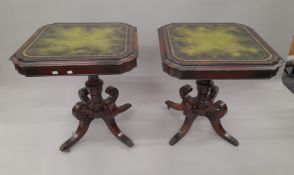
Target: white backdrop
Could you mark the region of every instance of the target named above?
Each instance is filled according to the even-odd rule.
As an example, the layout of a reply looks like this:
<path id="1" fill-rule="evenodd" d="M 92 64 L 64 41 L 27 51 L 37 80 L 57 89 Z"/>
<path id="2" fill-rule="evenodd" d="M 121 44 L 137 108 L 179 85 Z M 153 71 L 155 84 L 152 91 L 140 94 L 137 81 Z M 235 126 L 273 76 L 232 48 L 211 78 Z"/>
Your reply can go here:
<path id="1" fill-rule="evenodd" d="M 92 174 L 115 175 L 120 174 L 141 175 L 190 174 L 233 174 L 266 174 L 271 175 L 282 174 L 289 175 L 294 173 L 294 117 L 294 95 L 283 86 L 279 75 L 270 80 L 219 80 L 214 82 L 221 88 L 217 99 L 225 100 L 230 110 L 222 121 L 226 129 L 239 140 L 240 146 L 235 148 L 224 141 L 215 134 L 206 118 L 198 118 L 189 133 L 174 148 L 168 145 L 169 140 L 181 126 L 184 117 L 180 112 L 167 110 L 163 103 L 167 99 L 179 101 L 178 89 L 187 82 L 195 87 L 194 81 L 184 81 L 170 77 L 162 72 L 157 35 L 157 28 L 170 22 L 236 22 L 245 24 L 255 29 L 284 59 L 287 55 L 294 28 L 293 14 L 294 0 L 246 0 L 143 0 L 66 0 L 53 0 L 49 1 L 31 0 L 22 1 L 16 0 L 1 0 L 0 5 L 0 116 L 0 175 L 21 174 Z M 130 102 L 134 105 L 130 110 L 117 117 L 119 126 L 135 143 L 135 147 L 128 148 L 114 138 L 101 120 L 94 121 L 86 136 L 75 146 L 69 154 L 59 152 L 58 146 L 70 136 L 77 126 L 77 120 L 71 116 L 71 107 L 78 101 L 77 90 L 83 86 L 87 77 L 61 77 L 27 78 L 18 74 L 8 59 L 38 27 L 55 22 L 124 22 L 137 26 L 139 37 L 139 49 L 140 55 L 137 68 L 128 73 L 117 76 L 102 76 L 106 86 L 112 85 L 120 89 L 118 104 Z"/>

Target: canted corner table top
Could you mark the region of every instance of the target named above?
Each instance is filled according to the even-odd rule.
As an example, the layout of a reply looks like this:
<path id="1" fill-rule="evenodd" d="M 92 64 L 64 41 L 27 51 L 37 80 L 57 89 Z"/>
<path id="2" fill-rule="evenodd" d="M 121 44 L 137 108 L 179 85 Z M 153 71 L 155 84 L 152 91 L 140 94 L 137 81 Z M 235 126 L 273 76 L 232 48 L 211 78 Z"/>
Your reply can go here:
<path id="1" fill-rule="evenodd" d="M 205 79 L 250 78 L 268 78 L 274 76 L 282 63 L 282 60 L 278 54 L 256 33 L 250 28 L 242 24 L 230 23 L 176 23 L 163 26 L 158 30 L 163 68 L 169 75 L 184 79 Z"/>
<path id="2" fill-rule="evenodd" d="M 34 33 L 31 37 L 11 58 L 17 69 L 21 73 L 28 76 L 57 75 L 77 74 L 111 74 L 122 73 L 130 70 L 136 66 L 136 59 L 138 55 L 137 37 L 136 28 L 130 25 L 122 23 L 56 23 L 42 27 Z M 55 70 L 55 74 L 51 73 Z"/>

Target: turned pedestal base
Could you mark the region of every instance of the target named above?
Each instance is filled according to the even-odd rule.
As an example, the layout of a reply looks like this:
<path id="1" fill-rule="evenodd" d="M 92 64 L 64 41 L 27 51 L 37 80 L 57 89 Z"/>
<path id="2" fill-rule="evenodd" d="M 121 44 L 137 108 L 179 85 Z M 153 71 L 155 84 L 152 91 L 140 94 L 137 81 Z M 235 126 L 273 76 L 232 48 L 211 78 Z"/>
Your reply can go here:
<path id="1" fill-rule="evenodd" d="M 79 125 L 75 133 L 65 142 L 61 145 L 60 150 L 63 151 L 69 151 L 69 148 L 79 141 L 85 134 L 88 130 L 89 126 L 93 119 L 100 118 L 104 120 L 110 130 L 118 139 L 129 147 L 133 146 L 133 142 L 125 135 L 121 131 L 118 127 L 114 118 L 117 114 L 125 111 L 132 106 L 128 103 L 121 106 L 117 107 L 115 103 L 118 97 L 119 93 L 118 89 L 111 86 L 107 87 L 105 91 L 110 96 L 104 100 L 102 97 L 102 93 L 103 81 L 96 75 L 89 75 L 84 87 L 78 91 L 81 102 L 76 103 L 72 110 L 73 115 L 79 120 Z"/>
<path id="2" fill-rule="evenodd" d="M 176 135 L 173 136 L 169 143 L 172 145 L 176 144 L 180 139 L 182 139 L 191 127 L 193 123 L 197 116 L 206 116 L 209 120 L 213 128 L 218 135 L 233 145 L 238 146 L 239 144 L 237 140 L 228 133 L 225 130 L 222 125 L 220 120 L 227 112 L 227 107 L 225 103 L 221 101 L 214 102 L 218 92 L 218 87 L 214 85 L 213 81 L 209 80 L 200 80 L 196 81 L 198 93 L 197 97 L 192 97 L 188 94 L 192 91 L 192 87 L 189 85 L 185 85 L 179 90 L 182 101 L 180 104 L 169 101 L 164 102 L 168 105 L 168 109 L 172 108 L 179 111 L 183 111 L 185 116 L 185 120 L 182 126 Z"/>

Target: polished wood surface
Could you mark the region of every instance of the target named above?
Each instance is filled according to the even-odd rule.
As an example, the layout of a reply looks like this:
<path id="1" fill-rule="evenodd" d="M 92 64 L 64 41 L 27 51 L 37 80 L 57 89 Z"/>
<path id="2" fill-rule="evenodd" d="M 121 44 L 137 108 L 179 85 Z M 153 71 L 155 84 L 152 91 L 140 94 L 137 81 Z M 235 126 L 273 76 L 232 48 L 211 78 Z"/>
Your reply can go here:
<path id="1" fill-rule="evenodd" d="M 46 76 L 73 75 L 120 74 L 131 70 L 137 65 L 136 60 L 138 56 L 138 45 L 136 27 L 123 23 L 57 23 L 43 26 L 33 34 L 18 51 L 13 54 L 10 59 L 14 64 L 17 71 L 26 76 Z"/>
<path id="2" fill-rule="evenodd" d="M 237 79 L 260 78 L 268 78 L 272 77 L 276 74 L 283 62 L 281 58 L 255 31 L 249 27 L 241 24 L 231 23 L 173 23 L 160 27 L 158 30 L 159 39 L 162 62 L 163 70 L 170 75 L 182 79 Z M 227 44 L 223 41 L 232 42 Z"/>
<path id="3" fill-rule="evenodd" d="M 49 76 L 72 75 L 88 75 L 88 80 L 84 87 L 78 91 L 79 95 L 81 101 L 75 104 L 72 110 L 73 115 L 79 120 L 79 124 L 74 134 L 60 146 L 60 151 L 67 151 L 85 135 L 91 122 L 95 119 L 101 118 L 105 123 L 114 136 L 129 147 L 133 146 L 133 142 L 125 135 L 121 131 L 117 125 L 115 119 L 116 115 L 125 111 L 132 106 L 128 103 L 121 106 L 116 106 L 116 101 L 118 97 L 119 93 L 118 89 L 111 86 L 107 87 L 105 91 L 109 96 L 106 100 L 102 98 L 102 91 L 103 81 L 97 76 L 103 74 L 120 74 L 131 70 L 137 65 L 138 49 L 138 45 L 136 27 L 123 23 L 57 23 L 43 26 L 33 34 L 17 52 L 10 58 L 18 72 L 26 76 Z"/>
<path id="4" fill-rule="evenodd" d="M 247 79 L 268 78 L 272 77 L 276 74 L 283 62 L 281 58 L 254 30 L 247 26 L 235 23 L 173 23 L 161 27 L 158 29 L 161 57 L 163 70 L 171 76 L 181 79 L 196 79 L 198 94 L 195 98 L 188 95 L 192 90 L 191 86 L 187 85 L 180 88 L 181 103 L 175 103 L 171 101 L 166 101 L 167 106 L 176 110 L 183 111 L 185 118 L 183 125 L 178 132 L 170 141 L 170 145 L 173 145 L 183 138 L 191 127 L 195 119 L 199 116 L 206 116 L 209 120 L 213 128 L 218 135 L 233 145 L 238 146 L 239 142 L 227 132 L 223 127 L 220 119 L 227 113 L 227 107 L 225 103 L 221 101 L 214 101 L 218 92 L 218 87 L 214 85 L 212 79 Z"/>
<path id="5" fill-rule="evenodd" d="M 235 146 L 239 146 L 239 142 L 226 131 L 223 127 L 220 120 L 227 112 L 227 108 L 226 104 L 222 101 L 214 101 L 218 93 L 218 87 L 214 85 L 213 81 L 209 80 L 196 80 L 198 94 L 196 97 L 192 97 L 188 94 L 194 89 L 189 85 L 185 85 L 180 88 L 179 92 L 182 99 L 182 103 L 177 103 L 167 100 L 166 102 L 167 107 L 168 105 L 168 109 L 172 108 L 179 111 L 183 111 L 185 118 L 184 122 L 177 134 L 172 137 L 170 141 L 170 146 L 175 144 L 184 137 L 191 127 L 195 119 L 199 116 L 206 116 L 209 120 L 213 128 L 218 135 L 227 141 Z"/>
<path id="6" fill-rule="evenodd" d="M 98 119 L 100 118 L 104 120 L 109 129 L 115 137 L 125 144 L 130 147 L 133 146 L 133 142 L 124 134 L 121 131 L 118 127 L 115 120 L 116 115 L 125 111 L 131 107 L 131 104 L 127 103 L 121 106 L 117 106 L 115 104 L 119 94 L 119 92 L 117 88 L 111 86 L 107 87 L 105 91 L 109 96 L 108 98 L 104 99 L 102 97 L 103 81 L 96 75 L 90 75 L 85 83 L 85 87 L 79 90 L 79 96 L 81 101 L 75 104 L 72 110 L 73 114 L 79 121 L 79 125 L 77 129 L 73 135 L 66 141 L 61 145 L 60 150 L 69 152 L 69 148 L 79 141 L 85 134 L 88 130 L 89 126 L 93 119 Z"/>

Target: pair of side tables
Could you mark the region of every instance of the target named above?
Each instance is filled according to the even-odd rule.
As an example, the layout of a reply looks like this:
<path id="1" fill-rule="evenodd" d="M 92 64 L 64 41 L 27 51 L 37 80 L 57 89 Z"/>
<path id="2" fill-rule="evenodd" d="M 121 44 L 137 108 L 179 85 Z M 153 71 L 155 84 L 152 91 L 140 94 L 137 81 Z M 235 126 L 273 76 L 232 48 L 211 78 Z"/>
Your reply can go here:
<path id="1" fill-rule="evenodd" d="M 132 70 L 136 65 L 138 54 L 138 43 L 136 27 L 123 23 L 57 23 L 44 26 L 37 30 L 21 48 L 10 58 L 19 73 L 29 77 L 38 76 L 83 75 L 89 75 L 84 87 L 78 91 L 79 96 L 81 101 L 75 104 L 72 110 L 73 115 L 79 120 L 78 128 L 72 136 L 60 146 L 60 151 L 67 151 L 85 135 L 92 120 L 98 118 L 103 119 L 112 133 L 122 142 L 128 146 L 133 146 L 133 142 L 120 130 L 115 121 L 115 116 L 131 107 L 131 104 L 127 103 L 121 106 L 115 105 L 119 92 L 117 88 L 110 86 L 104 90 L 110 97 L 102 99 L 103 82 L 98 75 L 119 74 Z M 198 95 L 194 98 L 188 94 L 193 90 L 189 84 L 180 88 L 179 93 L 182 100 L 179 104 L 169 100 L 165 102 L 168 108 L 172 108 L 179 111 L 183 111 L 185 118 L 183 125 L 178 132 L 170 141 L 170 145 L 174 145 L 188 132 L 197 116 L 207 116 L 213 128 L 219 136 L 235 146 L 239 144 L 237 140 L 224 130 L 220 120 L 227 112 L 227 105 L 222 101 L 215 101 L 218 91 L 218 87 L 214 85 L 212 79 L 236 79 L 269 78 L 274 76 L 283 62 L 279 55 L 256 33 L 250 28 L 244 25 L 233 23 L 175 23 L 162 26 L 158 31 L 163 70 L 171 76 L 181 79 L 196 79 Z"/>

